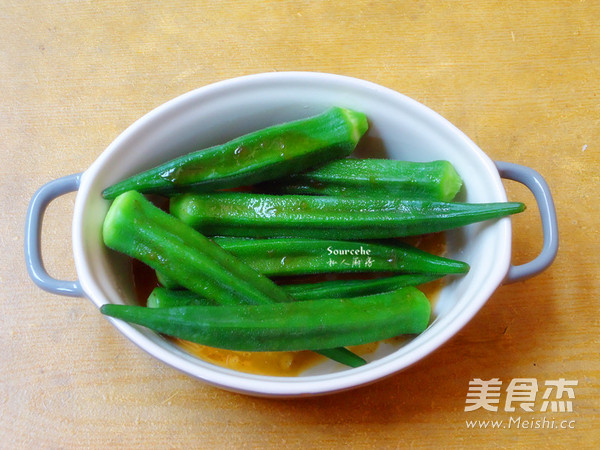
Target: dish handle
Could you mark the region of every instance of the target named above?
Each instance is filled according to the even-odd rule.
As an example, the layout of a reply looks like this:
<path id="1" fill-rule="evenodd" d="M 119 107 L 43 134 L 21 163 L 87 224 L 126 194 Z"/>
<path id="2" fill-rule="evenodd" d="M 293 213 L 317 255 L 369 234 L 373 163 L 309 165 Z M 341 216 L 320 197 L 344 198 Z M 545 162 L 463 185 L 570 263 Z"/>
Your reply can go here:
<path id="1" fill-rule="evenodd" d="M 58 280 L 50 276 L 45 269 L 41 253 L 41 230 L 44 212 L 49 204 L 60 196 L 79 189 L 81 173 L 78 173 L 56 179 L 42 186 L 33 196 L 29 204 L 26 220 L 24 245 L 25 249 L 25 260 L 30 277 L 39 287 L 51 293 L 68 296 L 81 297 L 85 294 L 79 281 L 70 281 Z"/>
<path id="2" fill-rule="evenodd" d="M 558 229 L 556 211 L 549 187 L 545 180 L 538 172 L 531 168 L 517 164 L 499 161 L 494 161 L 501 177 L 507 179 L 519 182 L 529 188 L 536 200 L 541 219 L 543 235 L 543 246 L 539 255 L 531 261 L 520 265 L 510 265 L 504 283 L 510 283 L 523 280 L 534 276 L 540 273 L 550 266 L 555 258 L 558 250 Z"/>

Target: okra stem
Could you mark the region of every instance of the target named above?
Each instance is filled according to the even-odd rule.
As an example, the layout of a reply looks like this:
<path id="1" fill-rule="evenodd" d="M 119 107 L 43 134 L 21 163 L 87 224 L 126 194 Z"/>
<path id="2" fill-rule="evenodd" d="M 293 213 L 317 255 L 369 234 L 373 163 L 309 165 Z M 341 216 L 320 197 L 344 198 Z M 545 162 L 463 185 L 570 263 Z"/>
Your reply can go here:
<path id="1" fill-rule="evenodd" d="M 342 346 L 330 349 L 326 349 L 316 350 L 315 352 L 321 355 L 340 363 L 354 368 L 359 367 L 366 364 L 366 360 L 350 350 Z"/>

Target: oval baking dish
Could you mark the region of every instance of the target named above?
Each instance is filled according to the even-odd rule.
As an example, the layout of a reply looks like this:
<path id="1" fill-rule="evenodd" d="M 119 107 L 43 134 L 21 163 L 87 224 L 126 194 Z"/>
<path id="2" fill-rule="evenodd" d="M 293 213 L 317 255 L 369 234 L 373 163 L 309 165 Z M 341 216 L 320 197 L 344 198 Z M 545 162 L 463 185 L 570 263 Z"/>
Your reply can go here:
<path id="1" fill-rule="evenodd" d="M 344 76 L 303 72 L 286 72 L 253 75 L 224 81 L 200 88 L 169 101 L 138 120 L 117 137 L 86 171 L 49 182 L 34 195 L 29 206 L 25 236 L 26 261 L 31 278 L 43 289 L 61 295 L 88 297 L 97 307 L 107 303 L 125 304 L 136 303 L 129 270 L 121 270 L 129 261 L 107 250 L 102 242 L 101 227 L 110 202 L 102 198 L 101 190 L 126 177 L 193 150 L 210 146 L 270 125 L 317 114 L 334 104 L 367 114 L 371 126 L 361 145 L 362 156 L 381 157 L 418 161 L 449 160 L 465 182 L 459 200 L 470 202 L 501 202 L 507 200 L 502 178 L 515 180 L 527 186 L 534 194 L 542 221 L 544 243 L 540 255 L 529 263 L 519 266 L 511 265 L 511 222 L 509 218 L 466 226 L 446 234 L 447 256 L 467 262 L 472 267 L 468 275 L 452 279 L 441 289 L 433 311 L 433 321 L 424 333 L 405 342 L 381 344 L 375 352 L 366 356 L 369 364 L 351 369 L 332 362 L 325 362 L 296 377 L 280 377 L 253 375 L 219 367 L 193 356 L 163 337 L 144 328 L 109 319 L 127 338 L 158 359 L 198 379 L 229 390 L 263 396 L 305 396 L 340 391 L 370 383 L 408 367 L 443 344 L 468 322 L 502 283 L 523 280 L 542 271 L 552 263 L 558 248 L 557 222 L 550 190 L 544 180 L 535 170 L 515 164 L 493 161 L 464 134 L 442 117 L 423 105 L 397 92 L 369 82 Z M 44 269 L 40 252 L 40 229 L 45 208 L 55 197 L 77 190 L 72 227 L 74 258 L 78 281 L 54 280 Z"/>

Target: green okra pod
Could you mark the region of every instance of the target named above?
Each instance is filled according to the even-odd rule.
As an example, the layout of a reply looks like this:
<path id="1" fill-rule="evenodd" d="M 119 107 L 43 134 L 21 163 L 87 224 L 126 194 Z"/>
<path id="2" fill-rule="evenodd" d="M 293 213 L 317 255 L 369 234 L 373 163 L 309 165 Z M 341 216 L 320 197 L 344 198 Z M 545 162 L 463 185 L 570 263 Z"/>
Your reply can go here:
<path id="1" fill-rule="evenodd" d="M 186 289 L 179 289 L 175 290 L 162 287 L 155 287 L 147 299 L 146 306 L 150 308 L 163 308 L 177 306 L 188 306 L 192 305 L 213 306 L 218 306 L 218 303 L 214 302 L 213 300 L 202 297 L 195 293 Z"/>
<path id="2" fill-rule="evenodd" d="M 270 280 L 249 267 L 202 235 L 174 217 L 155 206 L 140 193 L 133 190 L 119 196 L 111 205 L 103 225 L 103 240 L 108 247 L 137 259 L 174 280 L 182 286 L 204 297 L 213 299 L 219 303 L 232 304 L 248 303 L 255 304 L 289 300 L 287 294 Z"/>
<path id="3" fill-rule="evenodd" d="M 366 116 L 359 112 L 337 107 L 333 107 L 316 116 L 276 125 L 241 136 L 226 143 L 190 153 L 167 162 L 157 167 L 131 177 L 105 189 L 103 193 L 105 198 L 112 199 L 120 194 L 130 190 L 167 195 L 183 191 L 205 192 L 250 185 L 313 167 L 350 154 L 368 127 Z"/>
<path id="4" fill-rule="evenodd" d="M 375 197 L 366 198 L 298 195 L 274 195 L 233 192 L 224 192 L 209 194 L 184 194 L 171 198 L 170 212 L 192 227 L 208 235 L 248 237 L 300 237 L 347 240 L 377 239 L 417 235 L 449 230 L 473 223 L 507 216 L 525 210 L 525 204 L 518 202 L 476 203 L 438 202 L 418 200 L 404 200 Z"/>
<path id="5" fill-rule="evenodd" d="M 425 199 L 448 202 L 453 200 L 462 186 L 462 179 L 450 162 L 443 160 L 424 162 L 384 159 L 358 159 L 347 158 L 336 160 L 311 170 L 294 174 L 264 183 L 259 187 L 267 192 L 283 194 L 312 194 L 342 196 L 372 196 L 377 195 L 405 200 L 416 199 Z"/>
<path id="6" fill-rule="evenodd" d="M 262 274 L 269 277 L 345 273 L 372 273 L 379 272 L 445 275 L 465 273 L 469 271 L 469 265 L 464 262 L 439 256 L 426 252 L 408 244 L 400 242 L 384 244 L 371 242 L 327 240 L 304 238 L 280 238 L 258 239 L 227 237 L 215 237 L 211 239 L 225 250 L 232 254 Z M 179 288 L 178 284 L 162 273 L 158 272 L 157 277 L 162 286 L 173 289 Z"/>
<path id="7" fill-rule="evenodd" d="M 381 244 L 383 243 L 303 238 L 280 238 L 258 239 L 227 237 L 215 237 L 211 239 L 221 247 L 249 265 L 262 274 L 270 277 L 335 273 L 354 273 L 381 272 L 435 274 L 452 274 L 469 272 L 469 265 L 463 262 L 431 254 L 408 244 L 400 242 Z"/>
<path id="8" fill-rule="evenodd" d="M 371 279 L 332 280 L 314 283 L 304 283 L 280 285 L 296 301 L 314 300 L 332 298 L 343 298 L 364 296 L 387 292 L 403 287 L 420 285 L 438 279 L 442 275 L 412 274 L 405 274 Z M 163 287 L 156 287 L 147 299 L 147 307 L 168 307 L 198 305 L 217 305 L 214 301 L 201 297 L 197 294 L 185 289 L 171 289 Z"/>
<path id="9" fill-rule="evenodd" d="M 328 299 L 298 302 L 235 306 L 188 306 L 168 308 L 148 308 L 137 306 L 107 304 L 100 307 L 103 314 L 147 327 L 157 332 L 205 345 L 225 349 L 243 351 L 291 351 L 341 347 L 365 344 L 404 334 L 417 334 L 425 330 L 429 323 L 432 308 L 424 294 L 414 287 L 406 287 L 391 292 L 356 298 L 342 299 Z"/>
<path id="10" fill-rule="evenodd" d="M 430 282 L 440 278 L 442 275 L 434 274 L 403 274 L 394 276 L 387 276 L 379 278 L 369 279 L 332 280 L 313 283 L 309 283 L 291 284 L 282 286 L 296 301 L 306 300 L 332 298 L 359 297 L 387 292 L 409 286 L 416 286 Z"/>

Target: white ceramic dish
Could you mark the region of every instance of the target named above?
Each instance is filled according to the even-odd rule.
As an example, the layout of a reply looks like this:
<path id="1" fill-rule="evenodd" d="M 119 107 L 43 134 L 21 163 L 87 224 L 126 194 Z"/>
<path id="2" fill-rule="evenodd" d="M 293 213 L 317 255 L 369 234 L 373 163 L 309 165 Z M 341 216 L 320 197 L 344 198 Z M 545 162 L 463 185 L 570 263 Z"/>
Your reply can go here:
<path id="1" fill-rule="evenodd" d="M 448 234 L 449 257 L 469 262 L 472 270 L 465 276 L 454 279 L 442 289 L 433 313 L 434 321 L 424 333 L 402 345 L 381 345 L 375 354 L 367 356 L 369 364 L 351 370 L 332 362 L 326 362 L 297 377 L 275 377 L 251 375 L 221 368 L 192 356 L 151 331 L 116 320 L 108 319 L 130 340 L 158 359 L 192 376 L 228 390 L 263 396 L 306 396 L 340 391 L 367 384 L 406 368 L 443 344 L 471 319 L 503 281 L 513 281 L 535 275 L 551 264 L 558 247 L 555 212 L 549 189 L 541 176 L 529 168 L 505 163 L 495 163 L 466 136 L 446 120 L 423 105 L 392 90 L 359 79 L 319 73 L 289 72 L 260 74 L 228 80 L 197 89 L 172 100 L 150 112 L 126 129 L 85 172 L 55 180 L 42 187 L 32 199 L 28 213 L 26 235 L 26 258 L 30 276 L 42 288 L 58 294 L 87 297 L 98 307 L 106 303 L 133 303 L 134 295 L 126 270 L 120 270 L 127 262 L 106 249 L 101 240 L 101 224 L 110 203 L 100 196 L 104 188 L 130 175 L 192 150 L 216 144 L 269 125 L 317 114 L 333 104 L 365 112 L 371 126 L 360 147 L 369 156 L 422 161 L 446 159 L 452 162 L 465 182 L 460 200 L 472 202 L 498 202 L 507 200 L 500 175 L 527 184 L 536 197 L 544 228 L 544 248 L 534 261 L 522 266 L 511 266 L 511 222 L 509 218 L 469 226 Z M 74 258 L 79 281 L 55 281 L 44 270 L 40 253 L 40 227 L 46 205 L 61 194 L 77 190 L 72 229 Z"/>

